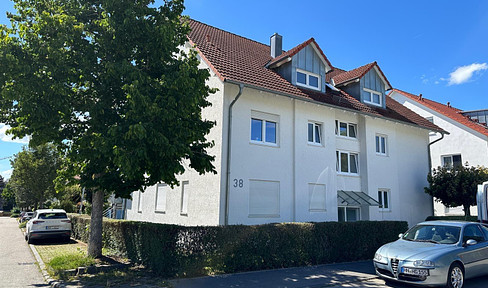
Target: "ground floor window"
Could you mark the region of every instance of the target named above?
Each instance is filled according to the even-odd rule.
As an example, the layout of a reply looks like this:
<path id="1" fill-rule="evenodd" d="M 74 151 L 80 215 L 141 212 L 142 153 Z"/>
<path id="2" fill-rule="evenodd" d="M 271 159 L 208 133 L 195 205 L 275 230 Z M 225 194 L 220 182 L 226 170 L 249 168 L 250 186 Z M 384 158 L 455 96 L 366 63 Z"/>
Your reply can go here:
<path id="1" fill-rule="evenodd" d="M 350 222 L 359 221 L 360 219 L 360 208 L 358 207 L 338 207 L 338 221 L 341 222 Z"/>

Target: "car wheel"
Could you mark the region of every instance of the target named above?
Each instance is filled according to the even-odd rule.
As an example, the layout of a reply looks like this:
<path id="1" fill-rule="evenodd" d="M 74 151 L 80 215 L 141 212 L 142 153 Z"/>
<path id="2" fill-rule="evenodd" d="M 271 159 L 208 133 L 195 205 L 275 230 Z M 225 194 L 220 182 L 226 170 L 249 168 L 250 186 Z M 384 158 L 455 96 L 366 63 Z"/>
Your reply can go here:
<path id="1" fill-rule="evenodd" d="M 456 263 L 453 263 L 450 268 L 449 270 L 447 282 L 447 287 L 452 288 L 462 288 L 464 284 L 464 273 L 463 269 L 460 264 Z"/>

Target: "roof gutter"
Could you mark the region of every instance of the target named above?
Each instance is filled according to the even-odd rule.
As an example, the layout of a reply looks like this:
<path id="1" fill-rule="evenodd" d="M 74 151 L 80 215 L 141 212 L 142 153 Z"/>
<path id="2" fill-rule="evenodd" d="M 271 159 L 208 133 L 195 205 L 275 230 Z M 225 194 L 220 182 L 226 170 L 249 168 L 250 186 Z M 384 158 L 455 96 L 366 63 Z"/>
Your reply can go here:
<path id="1" fill-rule="evenodd" d="M 224 82 L 233 84 L 238 85 L 244 85 L 249 88 L 255 89 L 261 91 L 292 98 L 311 103 L 324 106 L 331 108 L 339 109 L 368 116 L 386 120 L 418 128 L 426 129 L 426 130 L 449 134 L 443 130 L 436 130 L 415 124 L 394 119 L 385 117 L 381 115 L 369 113 L 365 112 L 344 107 L 340 107 L 335 105 L 330 104 L 314 100 L 296 96 L 292 94 L 285 93 L 248 84 L 246 84 L 233 80 L 225 79 Z"/>
<path id="2" fill-rule="evenodd" d="M 233 83 L 239 85 L 239 92 L 229 106 L 228 115 L 228 131 L 227 135 L 226 168 L 226 174 L 227 178 L 226 182 L 225 201 L 225 214 L 224 225 L 229 225 L 229 206 L 230 184 L 230 176 L 231 150 L 232 120 L 232 109 L 235 104 L 242 94 L 244 88 L 244 84 L 240 83 Z"/>
<path id="3" fill-rule="evenodd" d="M 444 138 L 445 134 L 446 133 L 440 132 L 441 133 L 441 137 L 440 138 L 433 141 L 428 144 L 428 158 L 429 174 L 432 175 L 432 167 L 431 150 L 431 145 L 440 141 Z M 432 199 L 431 203 L 432 215 L 434 215 L 434 199 Z"/>

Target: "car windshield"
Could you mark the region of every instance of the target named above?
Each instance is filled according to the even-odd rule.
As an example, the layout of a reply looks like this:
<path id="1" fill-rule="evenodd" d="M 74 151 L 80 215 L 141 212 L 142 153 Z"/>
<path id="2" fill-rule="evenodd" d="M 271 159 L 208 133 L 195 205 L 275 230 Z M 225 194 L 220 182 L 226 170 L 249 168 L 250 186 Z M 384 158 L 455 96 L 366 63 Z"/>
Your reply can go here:
<path id="1" fill-rule="evenodd" d="M 461 228 L 452 226 L 440 225 L 417 225 L 405 233 L 402 239 L 410 241 L 425 242 L 429 242 L 441 244 L 453 244 L 458 242 Z"/>
<path id="2" fill-rule="evenodd" d="M 68 214 L 60 212 L 62 213 L 43 213 L 39 215 L 39 219 L 63 219 L 67 218 L 67 215 Z"/>

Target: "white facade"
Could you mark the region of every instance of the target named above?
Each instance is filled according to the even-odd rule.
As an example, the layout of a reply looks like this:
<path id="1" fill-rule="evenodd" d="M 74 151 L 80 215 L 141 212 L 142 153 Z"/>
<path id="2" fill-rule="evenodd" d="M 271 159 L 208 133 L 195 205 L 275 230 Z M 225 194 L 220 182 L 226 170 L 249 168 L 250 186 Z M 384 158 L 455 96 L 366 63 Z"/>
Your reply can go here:
<path id="1" fill-rule="evenodd" d="M 361 220 L 406 220 L 411 225 L 424 220 L 432 211 L 431 198 L 422 191 L 427 184 L 428 162 L 427 154 L 428 130 L 381 118 L 376 118 L 350 111 L 295 99 L 245 87 L 240 98 L 233 107 L 228 224 L 258 224 L 278 222 L 338 221 L 338 190 L 366 192 L 371 198 L 378 200 L 378 190 L 386 191 L 388 198 L 388 209 L 382 209 L 377 206 L 358 206 Z M 216 143 L 209 152 L 217 157 L 214 164 L 218 173 L 201 175 L 189 169 L 179 177 L 180 183 L 185 183 L 173 189 L 164 185 L 148 187 L 144 193 L 135 192 L 127 213 L 127 219 L 184 225 L 225 225 L 226 168 L 225 163 L 227 136 L 227 116 L 229 104 L 239 92 L 238 85 L 222 82 L 214 75 L 209 81 L 210 86 L 219 88 L 219 92 L 209 97 L 213 105 L 204 111 L 204 118 L 215 120 L 217 124 L 208 137 Z M 267 120 L 277 123 L 277 140 L 275 145 L 251 141 L 251 118 Z M 358 155 L 359 175 L 347 175 L 336 171 L 336 151 Z M 357 125 L 357 138 L 340 137 L 335 134 L 336 121 Z M 321 144 L 308 143 L 308 123 L 319 124 L 321 133 Z M 376 154 L 375 138 L 378 134 L 386 138 L 386 155 Z M 157 200 L 156 190 L 165 190 L 157 194 L 166 196 L 166 201 Z"/>
<path id="2" fill-rule="evenodd" d="M 449 133 L 440 141 L 431 145 L 431 151 L 432 167 L 435 168 L 444 165 L 442 158 L 455 155 L 460 155 L 463 165 L 467 163 L 471 166 L 481 166 L 488 167 L 488 136 L 466 126 L 430 108 L 423 105 L 394 90 L 390 95 L 391 97 L 411 110 L 423 117 L 432 119 L 433 123 Z M 464 215 L 462 207 L 448 208 L 443 205 L 439 202 L 434 202 L 435 215 Z M 441 137 L 441 133 L 430 133 L 430 143 Z M 477 207 L 471 207 L 470 211 L 472 215 L 477 215 Z"/>

